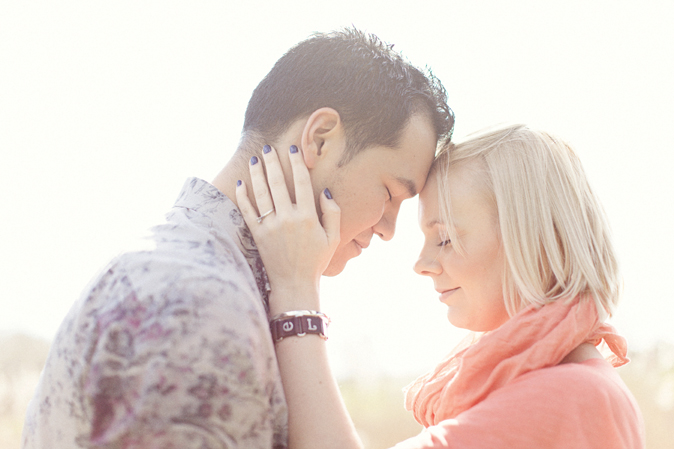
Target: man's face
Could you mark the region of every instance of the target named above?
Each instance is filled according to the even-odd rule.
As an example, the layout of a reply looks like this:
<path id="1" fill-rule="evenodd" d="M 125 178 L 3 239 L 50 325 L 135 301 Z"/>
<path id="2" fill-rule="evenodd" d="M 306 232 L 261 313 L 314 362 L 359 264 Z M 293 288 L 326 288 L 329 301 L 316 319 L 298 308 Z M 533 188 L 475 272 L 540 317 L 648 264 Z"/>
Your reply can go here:
<path id="1" fill-rule="evenodd" d="M 314 185 L 321 190 L 327 186 L 341 210 L 340 243 L 324 275 L 331 276 L 339 274 L 344 268 L 348 260 L 361 254 L 362 249 L 368 247 L 374 234 L 386 241 L 390 240 L 394 234 L 396 221 L 400 206 L 403 200 L 413 197 L 423 188 L 436 151 L 436 141 L 434 129 L 430 121 L 424 114 L 413 115 L 402 132 L 399 146 L 395 149 L 377 146 L 367 148 L 356 155 L 345 165 L 338 168 L 335 157 L 328 167 L 324 166 L 312 173 Z"/>

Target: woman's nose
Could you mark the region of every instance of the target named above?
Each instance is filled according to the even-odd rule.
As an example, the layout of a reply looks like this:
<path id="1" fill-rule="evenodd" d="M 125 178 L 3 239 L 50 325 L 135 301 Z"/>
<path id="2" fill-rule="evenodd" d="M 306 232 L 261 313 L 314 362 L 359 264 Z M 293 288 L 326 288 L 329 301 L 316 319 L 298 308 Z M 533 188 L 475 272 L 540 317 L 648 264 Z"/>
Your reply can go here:
<path id="1" fill-rule="evenodd" d="M 441 266 L 435 258 L 431 258 L 422 251 L 420 255 L 413 268 L 416 273 L 420 275 L 429 276 L 439 274 L 442 270 Z"/>

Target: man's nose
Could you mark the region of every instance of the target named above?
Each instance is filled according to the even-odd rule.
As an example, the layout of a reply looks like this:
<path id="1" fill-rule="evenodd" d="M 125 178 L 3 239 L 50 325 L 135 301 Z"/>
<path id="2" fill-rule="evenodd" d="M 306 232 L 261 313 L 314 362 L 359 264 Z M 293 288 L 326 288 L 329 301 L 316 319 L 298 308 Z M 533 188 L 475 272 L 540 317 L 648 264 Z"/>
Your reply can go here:
<path id="1" fill-rule="evenodd" d="M 384 213 L 379 221 L 373 228 L 374 233 L 378 235 L 382 240 L 386 241 L 390 241 L 394 237 L 397 218 L 400 206 L 400 204 L 392 205 L 384 211 Z"/>

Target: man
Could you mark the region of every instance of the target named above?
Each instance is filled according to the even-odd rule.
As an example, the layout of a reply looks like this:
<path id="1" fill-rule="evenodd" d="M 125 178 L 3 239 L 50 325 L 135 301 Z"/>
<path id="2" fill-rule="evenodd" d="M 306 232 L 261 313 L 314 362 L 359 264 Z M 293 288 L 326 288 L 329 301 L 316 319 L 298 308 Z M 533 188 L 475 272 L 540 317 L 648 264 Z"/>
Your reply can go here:
<path id="1" fill-rule="evenodd" d="M 212 183 L 189 178 L 165 223 L 153 229 L 153 249 L 125 254 L 112 261 L 74 305 L 58 331 L 35 396 L 28 410 L 23 439 L 23 448 L 283 448 L 287 446 L 287 412 L 268 324 L 268 283 L 257 249 L 234 201 L 237 179 L 249 183 L 248 164 L 255 161 L 265 143 L 284 150 L 295 144 L 303 153 L 316 192 L 329 188 L 341 209 L 341 243 L 325 273 L 332 276 L 341 272 L 349 258 L 357 256 L 375 234 L 386 241 L 392 238 L 400 202 L 417 194 L 423 186 L 439 139 L 452 131 L 453 117 L 440 82 L 410 65 L 375 37 L 351 29 L 316 35 L 298 44 L 279 60 L 254 92 L 246 112 L 242 139 L 237 152 Z M 285 170 L 289 173 L 287 152 L 279 151 Z"/>

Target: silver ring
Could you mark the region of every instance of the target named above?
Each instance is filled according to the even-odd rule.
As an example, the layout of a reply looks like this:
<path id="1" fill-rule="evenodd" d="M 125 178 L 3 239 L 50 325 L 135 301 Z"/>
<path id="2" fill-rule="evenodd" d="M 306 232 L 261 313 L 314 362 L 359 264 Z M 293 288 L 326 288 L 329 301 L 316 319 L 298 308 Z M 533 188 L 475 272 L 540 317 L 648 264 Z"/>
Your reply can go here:
<path id="1" fill-rule="evenodd" d="M 272 209 L 261 215 L 257 218 L 257 222 L 260 223 L 261 223 L 264 218 L 276 210 L 273 207 Z"/>

